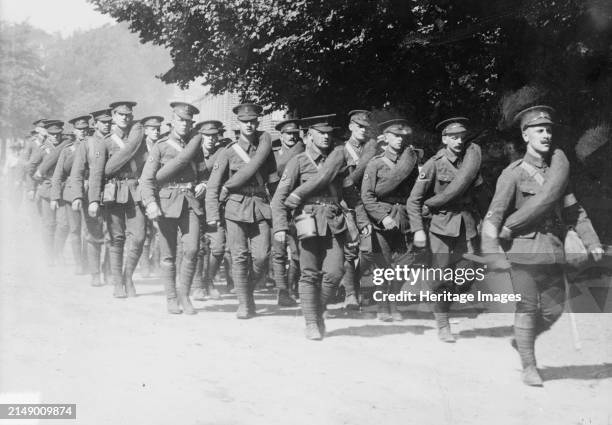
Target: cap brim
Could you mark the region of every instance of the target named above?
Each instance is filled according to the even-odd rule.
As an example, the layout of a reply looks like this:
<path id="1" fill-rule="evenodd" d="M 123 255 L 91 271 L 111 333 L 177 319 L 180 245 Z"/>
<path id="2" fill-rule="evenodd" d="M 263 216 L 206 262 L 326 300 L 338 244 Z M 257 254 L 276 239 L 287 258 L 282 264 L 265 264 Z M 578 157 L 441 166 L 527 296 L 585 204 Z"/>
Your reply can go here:
<path id="1" fill-rule="evenodd" d="M 351 122 L 354 122 L 362 126 L 366 127 L 370 127 L 371 125 L 372 124 L 368 122 L 360 119 L 351 119 Z"/>
<path id="2" fill-rule="evenodd" d="M 238 115 L 237 118 L 240 121 L 250 121 L 256 119 L 257 119 L 261 116 L 260 115 L 250 114 L 248 115 Z"/>
<path id="3" fill-rule="evenodd" d="M 220 132 L 217 130 L 213 129 L 209 129 L 207 130 L 202 130 L 198 131 L 202 134 L 209 135 L 218 135 Z"/>

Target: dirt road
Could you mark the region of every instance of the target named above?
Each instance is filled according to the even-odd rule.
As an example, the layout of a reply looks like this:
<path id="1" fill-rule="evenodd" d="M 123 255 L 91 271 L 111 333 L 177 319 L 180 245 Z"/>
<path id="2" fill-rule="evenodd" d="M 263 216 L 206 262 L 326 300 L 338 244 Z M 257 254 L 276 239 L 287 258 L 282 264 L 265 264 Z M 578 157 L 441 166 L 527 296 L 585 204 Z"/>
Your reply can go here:
<path id="1" fill-rule="evenodd" d="M 453 328 L 459 339 L 455 345 L 439 343 L 431 317 L 407 312 L 405 322 L 385 324 L 368 319 L 346 318 L 336 309 L 337 317 L 328 321 L 328 335 L 323 342 L 307 341 L 303 336 L 303 320 L 298 309 L 276 309 L 272 292 L 257 294 L 260 316 L 244 322 L 234 319 L 236 301 L 231 295 L 222 301 L 195 302 L 199 315 L 167 315 L 162 285 L 155 279 L 136 279 L 138 298 L 118 300 L 111 297 L 112 287 L 90 288 L 87 277 L 73 275 L 70 267 L 45 268 L 37 228 L 25 218 L 23 209 L 10 209 L 4 198 L 1 202 L 0 301 L 0 402 L 77 403 L 77 420 L 49 422 L 56 424 L 267 424 L 551 424 L 612 424 L 612 315 L 581 314 L 577 320 L 582 343 L 581 352 L 573 349 L 567 314 L 537 342 L 537 351 L 545 388 L 526 388 L 520 381 L 518 357 L 508 344 L 512 320 L 510 314 L 482 314 L 477 317 L 460 317 Z M 11 424 L 39 422 L 3 421 Z"/>

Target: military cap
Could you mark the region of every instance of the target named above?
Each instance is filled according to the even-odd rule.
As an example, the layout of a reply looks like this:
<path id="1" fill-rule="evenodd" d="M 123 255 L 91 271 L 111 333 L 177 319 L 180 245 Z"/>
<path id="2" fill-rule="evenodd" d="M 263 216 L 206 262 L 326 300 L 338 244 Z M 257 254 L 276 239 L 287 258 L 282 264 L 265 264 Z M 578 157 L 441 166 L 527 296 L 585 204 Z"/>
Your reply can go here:
<path id="1" fill-rule="evenodd" d="M 180 101 L 170 103 L 170 107 L 174 110 L 172 111 L 181 118 L 187 120 L 193 120 L 193 115 L 199 114 L 199 109 L 189 103 Z"/>
<path id="2" fill-rule="evenodd" d="M 161 123 L 165 120 L 162 116 L 149 116 L 142 118 L 140 121 L 143 126 L 148 127 L 161 127 Z"/>
<path id="3" fill-rule="evenodd" d="M 237 116 L 238 120 L 243 121 L 249 121 L 260 117 L 263 111 L 263 107 L 259 105 L 251 103 L 243 103 L 245 104 L 240 104 L 234 107 L 232 110 Z"/>
<path id="4" fill-rule="evenodd" d="M 397 135 L 403 136 L 412 134 L 412 129 L 409 124 L 409 122 L 405 119 L 393 119 L 379 124 L 379 128 L 382 133 L 391 133 Z"/>
<path id="5" fill-rule="evenodd" d="M 90 115 L 83 115 L 81 116 L 75 117 L 68 121 L 75 129 L 84 129 L 89 128 L 89 121 L 91 117 Z"/>
<path id="6" fill-rule="evenodd" d="M 47 121 L 47 119 L 46 118 L 42 118 L 33 122 L 32 125 L 35 127 L 44 126 L 45 121 Z"/>
<path id="7" fill-rule="evenodd" d="M 103 109 L 101 110 L 95 111 L 90 114 L 96 122 L 97 121 L 107 122 L 112 120 L 111 114 L 111 110 L 109 109 Z"/>
<path id="8" fill-rule="evenodd" d="M 325 115 L 315 116 L 304 118 L 299 122 L 308 129 L 314 129 L 320 132 L 326 133 L 330 133 L 336 128 L 330 124 L 330 120 L 336 116 L 336 114 L 329 114 Z"/>
<path id="9" fill-rule="evenodd" d="M 371 125 L 370 120 L 370 112 L 366 110 L 353 110 L 348 113 L 348 115 L 351 121 L 363 126 L 368 127 Z"/>
<path id="10" fill-rule="evenodd" d="M 520 122 L 520 128 L 523 130 L 529 127 L 541 125 L 550 125 L 554 124 L 552 117 L 555 111 L 553 108 L 545 105 L 537 105 L 522 110 L 515 115 L 514 122 Z"/>
<path id="11" fill-rule="evenodd" d="M 64 122 L 59 120 L 48 120 L 44 123 L 44 127 L 48 133 L 53 134 L 57 134 L 62 133 L 64 124 Z"/>
<path id="12" fill-rule="evenodd" d="M 223 122 L 216 120 L 207 120 L 196 123 L 195 127 L 199 132 L 203 134 L 210 135 L 218 134 L 222 133 L 223 127 Z"/>
<path id="13" fill-rule="evenodd" d="M 132 111 L 133 107 L 137 105 L 137 103 L 132 101 L 117 101 L 110 104 L 109 107 L 113 112 L 116 111 L 120 113 L 127 114 L 134 112 Z"/>
<path id="14" fill-rule="evenodd" d="M 300 131 L 299 124 L 300 120 L 296 119 L 288 119 L 290 120 L 285 120 L 278 123 L 275 127 L 276 130 L 282 133 L 295 133 Z"/>
<path id="15" fill-rule="evenodd" d="M 443 120 L 435 125 L 436 130 L 441 131 L 442 135 L 458 134 L 466 132 L 467 130 L 466 126 L 469 120 L 468 118 L 462 117 L 454 117 Z"/>

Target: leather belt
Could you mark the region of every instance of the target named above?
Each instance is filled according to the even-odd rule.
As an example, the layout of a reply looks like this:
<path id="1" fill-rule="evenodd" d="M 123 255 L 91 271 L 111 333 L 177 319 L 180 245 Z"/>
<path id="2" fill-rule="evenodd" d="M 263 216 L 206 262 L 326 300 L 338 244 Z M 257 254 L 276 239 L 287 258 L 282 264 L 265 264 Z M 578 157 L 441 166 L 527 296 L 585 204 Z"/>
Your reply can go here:
<path id="1" fill-rule="evenodd" d="M 193 189 L 194 187 L 193 183 L 189 182 L 185 183 L 179 183 L 171 182 L 161 187 L 164 189 L 177 189 L 185 191 L 189 191 Z"/>
<path id="2" fill-rule="evenodd" d="M 338 199 L 335 197 L 311 197 L 304 203 L 307 204 L 338 204 Z"/>

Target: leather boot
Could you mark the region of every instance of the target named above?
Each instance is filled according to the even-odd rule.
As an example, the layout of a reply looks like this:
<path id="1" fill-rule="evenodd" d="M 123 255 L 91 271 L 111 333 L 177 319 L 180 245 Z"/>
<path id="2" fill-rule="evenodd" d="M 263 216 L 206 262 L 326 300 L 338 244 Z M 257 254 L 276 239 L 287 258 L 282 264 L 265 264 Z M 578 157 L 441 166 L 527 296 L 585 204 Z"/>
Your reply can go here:
<path id="1" fill-rule="evenodd" d="M 99 273 L 97 273 L 91 275 L 91 286 L 95 287 L 99 287 L 103 285 L 102 284 Z"/>
<path id="2" fill-rule="evenodd" d="M 111 279 L 113 286 L 113 297 L 118 298 L 126 298 L 127 296 L 124 285 L 122 276 L 113 274 L 112 276 L 111 274 Z"/>
<path id="3" fill-rule="evenodd" d="M 289 291 L 286 289 L 279 289 L 278 292 L 277 301 L 277 305 L 283 307 L 293 307 L 297 306 L 297 302 L 291 297 Z"/>
<path id="4" fill-rule="evenodd" d="M 181 314 L 182 312 L 178 304 L 177 296 L 175 278 L 176 280 L 176 270 L 174 264 L 164 264 L 160 265 L 161 278 L 164 284 L 164 288 L 166 293 L 167 303 L 167 307 L 168 313 L 173 314 Z"/>
<path id="5" fill-rule="evenodd" d="M 359 310 L 359 303 L 354 293 L 350 293 L 352 294 L 347 294 L 345 300 L 344 304 L 344 308 L 348 310 Z"/>
<path id="6" fill-rule="evenodd" d="M 132 253 L 128 253 L 125 262 L 124 280 L 125 284 L 126 292 L 128 297 L 136 297 L 136 292 L 133 280 L 133 275 L 139 260 L 139 259 L 134 257 Z"/>
<path id="7" fill-rule="evenodd" d="M 200 301 L 205 301 L 204 284 L 203 273 L 206 273 L 203 269 L 203 257 L 207 254 L 199 254 L 197 258 L 196 266 L 195 271 L 191 288 L 191 294 L 195 300 Z"/>
<path id="8" fill-rule="evenodd" d="M 438 336 L 441 341 L 448 343 L 452 343 L 457 342 L 451 331 L 449 320 L 449 312 L 434 312 L 434 316 L 436 321 L 436 323 L 438 330 Z"/>
<path id="9" fill-rule="evenodd" d="M 536 363 L 535 354 L 536 324 L 536 315 L 533 313 L 516 313 L 515 317 L 514 332 L 516 347 L 520 357 L 523 370 L 522 373 L 522 380 L 527 385 L 540 387 L 544 385 L 541 377 L 538 372 Z"/>
<path id="10" fill-rule="evenodd" d="M 178 299 L 179 303 L 182 308 L 184 313 L 189 315 L 193 315 L 198 314 L 191 303 L 189 296 L 189 287 L 185 285 L 181 284 L 179 287 L 178 295 Z"/>
<path id="11" fill-rule="evenodd" d="M 319 327 L 317 323 L 307 323 L 306 325 L 305 334 L 306 338 L 310 340 L 316 340 L 318 341 L 323 339 L 323 336 Z"/>

